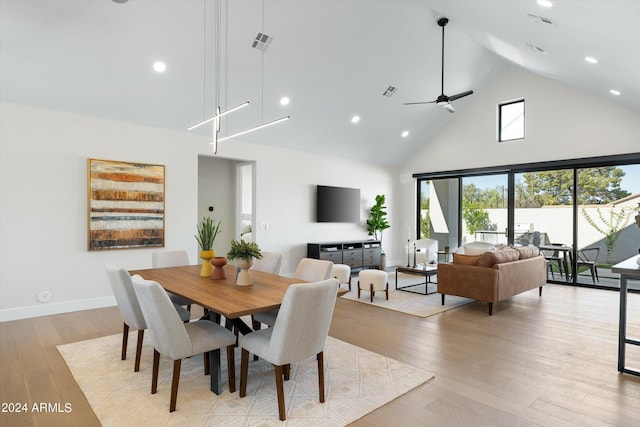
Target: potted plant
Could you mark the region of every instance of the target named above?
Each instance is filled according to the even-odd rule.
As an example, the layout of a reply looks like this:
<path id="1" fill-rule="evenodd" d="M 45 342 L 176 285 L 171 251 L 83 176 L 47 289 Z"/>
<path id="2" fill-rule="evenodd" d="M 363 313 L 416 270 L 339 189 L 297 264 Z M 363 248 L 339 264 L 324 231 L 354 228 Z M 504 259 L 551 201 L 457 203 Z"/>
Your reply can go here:
<path id="1" fill-rule="evenodd" d="M 206 276 L 210 276 L 212 272 L 212 266 L 209 261 L 215 256 L 215 252 L 213 249 L 213 244 L 217 235 L 221 232 L 220 227 L 220 219 L 217 223 L 217 225 L 211 217 L 203 217 L 199 224 L 197 224 L 197 234 L 194 235 L 200 247 L 200 252 L 199 256 L 204 260 L 202 266 L 200 275 L 204 277 Z"/>
<path id="2" fill-rule="evenodd" d="M 368 231 L 370 236 L 374 236 L 375 239 L 380 241 L 381 251 L 381 269 L 384 269 L 386 265 L 386 255 L 382 248 L 382 232 L 391 227 L 386 218 L 387 215 L 385 203 L 385 195 L 382 194 L 375 197 L 376 202 L 370 209 L 370 217 L 366 221 Z"/>
<path id="3" fill-rule="evenodd" d="M 230 260 L 236 260 L 235 262 L 236 266 L 241 268 L 236 280 L 236 284 L 241 286 L 252 285 L 252 278 L 249 269 L 253 264 L 253 259 L 261 259 L 262 257 L 261 251 L 255 242 L 249 242 L 242 240 L 231 240 L 231 248 L 226 257 Z"/>

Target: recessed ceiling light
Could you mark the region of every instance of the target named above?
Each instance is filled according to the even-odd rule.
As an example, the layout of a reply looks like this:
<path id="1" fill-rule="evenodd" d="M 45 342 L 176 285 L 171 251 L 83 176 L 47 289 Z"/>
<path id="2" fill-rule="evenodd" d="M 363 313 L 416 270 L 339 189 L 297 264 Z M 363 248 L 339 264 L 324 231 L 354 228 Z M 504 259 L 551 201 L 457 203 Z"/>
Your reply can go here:
<path id="1" fill-rule="evenodd" d="M 360 120 L 360 116 L 357 115 L 352 117 L 351 122 L 354 123 L 354 124 L 359 122 Z"/>
<path id="2" fill-rule="evenodd" d="M 543 6 L 541 7 L 549 8 L 553 6 L 553 4 L 551 1 L 547 0 L 537 0 L 538 5 Z"/>
<path id="3" fill-rule="evenodd" d="M 409 133 L 409 131 L 406 131 L 406 130 L 402 132 L 401 135 L 404 138 L 408 137 Z"/>
<path id="4" fill-rule="evenodd" d="M 611 88 L 610 93 L 617 96 L 621 95 L 621 92 L 617 90 L 613 89 L 612 90 Z"/>
<path id="5" fill-rule="evenodd" d="M 594 64 L 598 63 L 598 60 L 592 57 L 587 56 L 586 58 L 585 56 L 585 61 L 590 62 L 588 63 Z"/>
<path id="6" fill-rule="evenodd" d="M 288 105 L 290 103 L 290 99 L 289 98 L 285 96 L 280 99 L 280 104 L 284 106 Z"/>
<path id="7" fill-rule="evenodd" d="M 127 2 L 129 0 L 113 0 L 113 2 L 119 4 L 123 4 Z"/>
<path id="8" fill-rule="evenodd" d="M 166 71 L 166 65 L 165 63 L 161 61 L 158 61 L 154 63 L 153 66 L 154 71 L 158 72 L 159 73 L 164 73 L 162 72 Z"/>

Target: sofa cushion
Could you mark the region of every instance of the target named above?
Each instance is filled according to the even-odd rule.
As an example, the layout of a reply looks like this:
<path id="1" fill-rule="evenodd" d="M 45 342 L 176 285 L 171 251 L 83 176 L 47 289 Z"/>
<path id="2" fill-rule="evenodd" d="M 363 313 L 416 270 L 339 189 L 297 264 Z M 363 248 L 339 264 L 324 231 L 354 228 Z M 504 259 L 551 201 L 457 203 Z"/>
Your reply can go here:
<path id="1" fill-rule="evenodd" d="M 477 263 L 480 257 L 480 255 L 467 255 L 463 254 L 453 253 L 453 264 L 464 265 L 477 265 Z"/>
<path id="2" fill-rule="evenodd" d="M 481 255 L 489 250 L 492 250 L 496 247 L 492 244 L 484 242 L 472 242 L 462 246 L 462 251 L 456 251 L 457 253 L 461 253 L 465 255 Z"/>
<path id="3" fill-rule="evenodd" d="M 521 260 L 531 258 L 539 255 L 539 248 L 538 248 L 534 246 L 517 246 L 513 248 L 518 251 L 520 255 L 519 259 Z"/>
<path id="4" fill-rule="evenodd" d="M 508 262 L 517 261 L 520 256 L 520 252 L 514 249 L 508 248 L 500 250 L 488 251 L 482 254 L 479 259 L 477 263 L 478 266 L 487 267 L 492 268 L 495 264 L 499 264 Z"/>

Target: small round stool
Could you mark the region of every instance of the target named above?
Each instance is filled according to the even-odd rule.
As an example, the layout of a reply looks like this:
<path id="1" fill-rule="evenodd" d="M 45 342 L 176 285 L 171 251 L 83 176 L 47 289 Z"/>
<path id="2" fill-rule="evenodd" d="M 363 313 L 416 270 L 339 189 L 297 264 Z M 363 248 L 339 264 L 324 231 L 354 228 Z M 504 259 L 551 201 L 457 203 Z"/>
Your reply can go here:
<path id="1" fill-rule="evenodd" d="M 375 291 L 380 291 L 384 290 L 386 294 L 386 300 L 388 300 L 388 287 L 387 274 L 385 271 L 381 270 L 366 269 L 359 272 L 358 279 L 358 300 L 360 297 L 361 290 L 368 290 L 370 293 L 370 302 L 373 302 L 373 298 L 375 294 Z"/>
<path id="2" fill-rule="evenodd" d="M 339 286 L 343 284 L 348 285 L 349 292 L 351 289 L 351 269 L 349 265 L 341 264 L 333 264 L 332 269 L 331 276 L 335 278 L 339 281 Z"/>

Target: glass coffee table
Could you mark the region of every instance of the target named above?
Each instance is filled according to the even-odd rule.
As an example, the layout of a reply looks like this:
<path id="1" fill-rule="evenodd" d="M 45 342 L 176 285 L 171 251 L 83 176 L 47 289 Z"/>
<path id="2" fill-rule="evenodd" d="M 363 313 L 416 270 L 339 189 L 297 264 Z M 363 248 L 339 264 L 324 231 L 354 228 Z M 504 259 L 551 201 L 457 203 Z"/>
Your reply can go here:
<path id="1" fill-rule="evenodd" d="M 437 292 L 438 291 L 429 292 L 428 287 L 428 283 L 438 283 L 431 281 L 431 277 L 437 275 L 437 264 L 418 264 L 414 267 L 410 266 L 398 266 L 396 269 L 396 276 L 395 289 L 404 291 L 429 295 Z M 406 285 L 398 287 L 398 273 L 403 273 L 413 275 L 425 276 L 425 282 L 421 283 Z M 412 289 L 417 286 L 424 286 L 424 292 L 422 292 Z"/>

